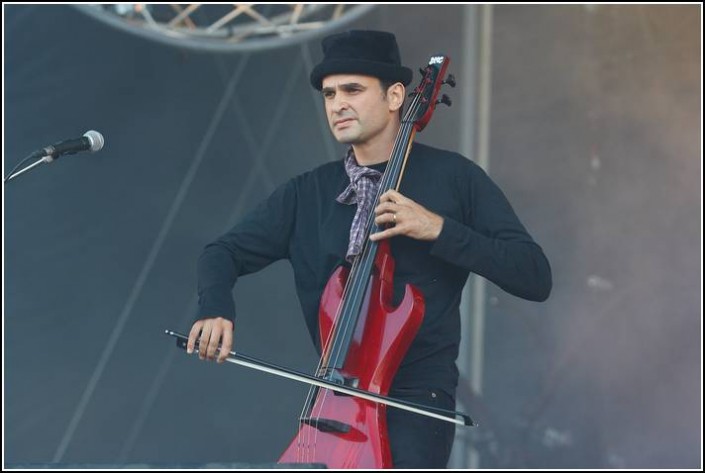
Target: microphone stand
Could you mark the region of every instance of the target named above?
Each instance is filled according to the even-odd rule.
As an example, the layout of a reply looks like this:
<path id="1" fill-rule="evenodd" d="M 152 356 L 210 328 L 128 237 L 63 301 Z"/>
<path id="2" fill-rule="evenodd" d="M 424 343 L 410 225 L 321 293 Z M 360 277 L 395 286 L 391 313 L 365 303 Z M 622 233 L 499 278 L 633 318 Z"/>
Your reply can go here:
<path id="1" fill-rule="evenodd" d="M 47 154 L 32 164 L 17 172 L 5 178 L 3 182 L 6 182 L 28 171 L 41 164 L 48 163 L 52 162 L 55 158 L 49 154 Z M 27 160 L 33 157 L 37 153 L 33 153 L 33 154 L 29 156 L 19 163 L 11 172 L 12 173 L 16 168 Z"/>

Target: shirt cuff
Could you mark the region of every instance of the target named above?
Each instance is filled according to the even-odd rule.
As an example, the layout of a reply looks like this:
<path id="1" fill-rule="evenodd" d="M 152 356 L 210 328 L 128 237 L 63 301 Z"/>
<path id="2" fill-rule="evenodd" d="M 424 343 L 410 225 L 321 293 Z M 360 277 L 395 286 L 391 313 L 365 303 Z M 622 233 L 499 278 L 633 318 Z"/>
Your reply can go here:
<path id="1" fill-rule="evenodd" d="M 231 290 L 226 288 L 212 287 L 201 291 L 199 297 L 197 319 L 213 317 L 223 317 L 234 321 L 235 317 L 235 306 L 232 295 Z"/>

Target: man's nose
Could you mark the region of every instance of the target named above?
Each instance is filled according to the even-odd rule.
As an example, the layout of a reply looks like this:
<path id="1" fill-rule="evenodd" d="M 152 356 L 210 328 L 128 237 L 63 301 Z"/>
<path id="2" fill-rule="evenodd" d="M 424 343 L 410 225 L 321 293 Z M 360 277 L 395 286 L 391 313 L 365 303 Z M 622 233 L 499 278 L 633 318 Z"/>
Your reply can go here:
<path id="1" fill-rule="evenodd" d="M 333 100 L 331 108 L 334 113 L 338 113 L 347 109 L 348 109 L 349 105 L 347 101 L 343 98 L 341 98 L 338 94 Z"/>

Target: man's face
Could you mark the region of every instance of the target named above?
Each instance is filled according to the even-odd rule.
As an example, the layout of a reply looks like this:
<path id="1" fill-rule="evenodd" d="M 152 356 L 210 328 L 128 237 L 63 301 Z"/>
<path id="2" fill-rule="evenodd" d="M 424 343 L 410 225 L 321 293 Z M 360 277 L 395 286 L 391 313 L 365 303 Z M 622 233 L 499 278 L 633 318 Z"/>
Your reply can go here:
<path id="1" fill-rule="evenodd" d="M 386 91 L 382 90 L 379 79 L 370 76 L 346 74 L 327 75 L 322 82 L 322 93 L 324 100 L 326 113 L 331 130 L 337 141 L 346 144 L 360 144 L 365 143 L 376 137 L 384 130 L 392 125 L 394 116 L 398 112 L 390 112 L 390 104 L 386 97 Z"/>

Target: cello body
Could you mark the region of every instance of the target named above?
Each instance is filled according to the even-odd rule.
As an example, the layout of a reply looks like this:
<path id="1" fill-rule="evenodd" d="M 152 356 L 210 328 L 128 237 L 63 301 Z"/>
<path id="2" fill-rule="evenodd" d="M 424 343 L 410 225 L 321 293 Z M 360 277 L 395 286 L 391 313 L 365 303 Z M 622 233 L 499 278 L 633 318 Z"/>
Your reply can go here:
<path id="1" fill-rule="evenodd" d="M 398 307 L 392 307 L 394 261 L 390 255 L 388 242 L 384 241 L 380 246 L 374 264 L 375 269 L 365 296 L 365 305 L 342 373 L 345 378 L 355 380 L 356 387 L 374 393 L 386 395 L 396 372 L 423 319 L 424 303 L 420 290 L 406 284 L 404 296 Z M 386 405 L 320 389 L 310 410 L 312 421 L 302 424 L 300 430 L 279 460 L 282 463 L 324 463 L 329 468 L 392 468 L 386 422 Z M 349 269 L 339 266 L 329 280 L 322 296 L 319 312 L 321 340 L 329 340 L 335 323 L 335 317 L 342 299 Z M 331 429 L 330 425 L 350 427 L 345 433 L 340 429 Z"/>

